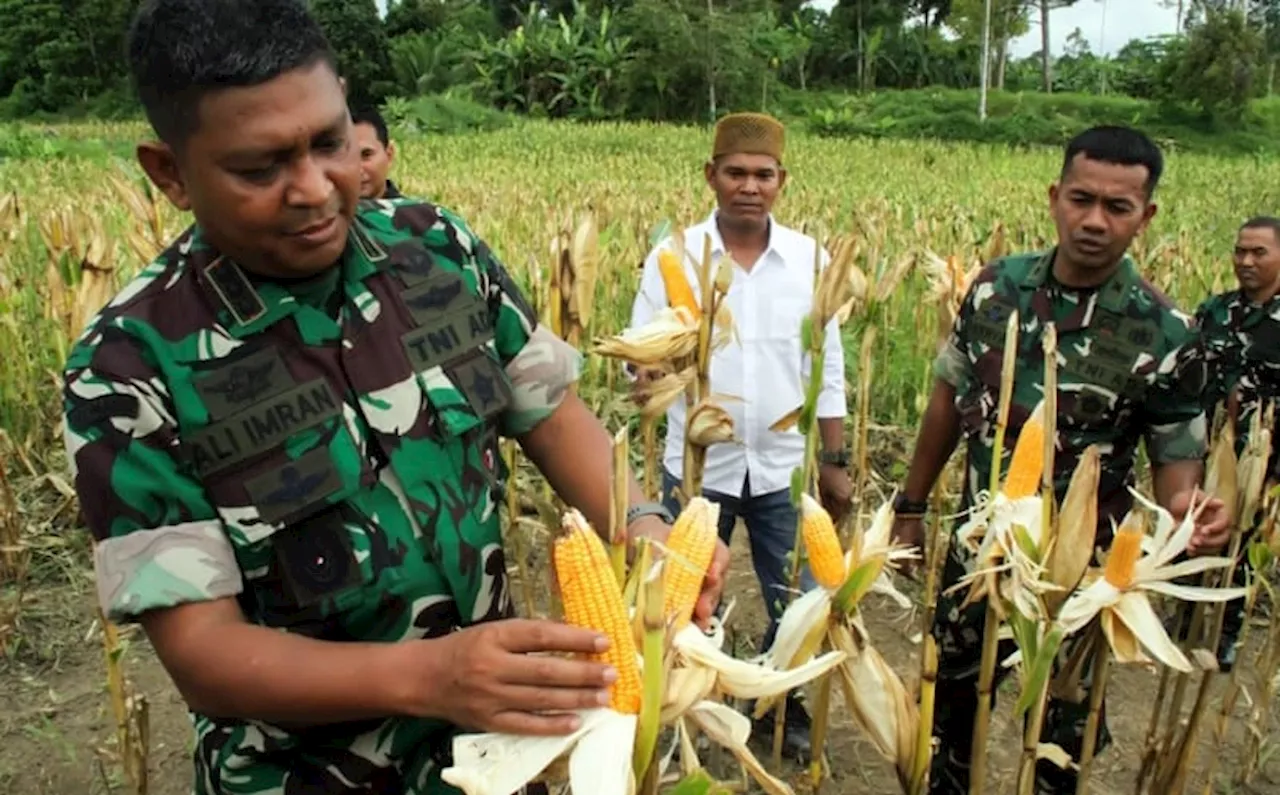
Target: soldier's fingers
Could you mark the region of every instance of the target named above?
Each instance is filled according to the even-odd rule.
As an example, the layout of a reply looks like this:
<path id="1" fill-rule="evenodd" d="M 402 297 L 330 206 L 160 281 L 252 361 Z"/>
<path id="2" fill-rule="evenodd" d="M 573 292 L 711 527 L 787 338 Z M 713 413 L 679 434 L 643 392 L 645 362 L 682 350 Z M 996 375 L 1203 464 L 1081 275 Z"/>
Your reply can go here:
<path id="1" fill-rule="evenodd" d="M 608 649 L 608 638 L 602 633 L 553 621 L 516 619 L 511 621 L 502 622 L 502 639 L 504 648 L 513 653 L 555 652 L 601 653 Z"/>
<path id="2" fill-rule="evenodd" d="M 513 660 L 510 668 L 501 679 L 511 685 L 552 688 L 604 689 L 616 680 L 617 672 L 610 666 L 601 663 L 552 657 L 542 657 L 528 656 Z"/>
<path id="3" fill-rule="evenodd" d="M 581 718 L 573 714 L 541 715 L 519 711 L 505 711 L 495 715 L 490 723 L 489 731 L 518 735 L 541 736 L 559 736 L 571 734 L 581 726 Z"/>
<path id="4" fill-rule="evenodd" d="M 540 713 L 551 712 L 565 712 L 583 709 L 593 709 L 609 705 L 610 696 L 608 690 L 527 686 L 505 688 L 502 693 L 504 707 L 512 711 Z"/>

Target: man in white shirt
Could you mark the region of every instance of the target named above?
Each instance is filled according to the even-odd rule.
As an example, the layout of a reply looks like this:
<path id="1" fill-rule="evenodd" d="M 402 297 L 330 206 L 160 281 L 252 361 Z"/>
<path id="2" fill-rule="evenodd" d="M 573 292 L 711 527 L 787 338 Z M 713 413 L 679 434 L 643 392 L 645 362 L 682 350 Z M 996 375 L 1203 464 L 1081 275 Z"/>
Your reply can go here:
<path id="1" fill-rule="evenodd" d="M 737 339 L 713 354 L 710 371 L 711 393 L 732 396 L 718 402 L 732 415 L 737 444 L 716 444 L 707 450 L 703 495 L 721 505 L 720 535 L 727 545 L 738 518 L 747 526 L 753 563 L 771 620 L 761 648 L 771 644 L 789 585 L 789 559 L 796 536 L 797 514 L 790 501 L 789 486 L 793 470 L 803 463 L 804 437 L 795 429 L 773 433 L 769 426 L 801 404 L 811 359 L 803 354 L 800 337 L 802 319 L 812 308 L 816 240 L 774 221 L 771 209 L 788 176 L 782 166 L 783 128 L 774 118 L 760 114 L 731 114 L 716 126 L 711 160 L 704 167 L 707 183 L 716 195 L 717 209 L 703 222 L 684 231 L 685 271 L 691 285 L 698 285 L 695 267 L 709 235 L 713 257 L 727 255 L 737 264 L 726 300 L 737 329 Z M 822 501 L 837 520 L 849 509 L 852 490 L 843 427 L 846 405 L 843 349 L 836 320 L 827 329 L 821 393 L 816 406 L 821 439 L 819 484 Z M 663 501 L 674 515 L 679 509 L 672 492 L 682 479 L 686 408 L 678 399 L 668 411 L 663 480 Z M 631 327 L 642 326 L 669 302 L 658 265 L 658 250 L 671 247 L 668 239 L 648 254 L 632 312 Z M 789 754 L 806 759 L 809 751 L 809 716 L 794 693 L 787 698 L 785 744 Z M 634 378 L 637 388 L 648 382 L 656 373 L 641 369 Z M 801 589 L 816 586 L 806 567 L 802 570 Z M 772 713 L 762 723 L 772 727 Z M 822 251 L 822 266 L 830 258 Z"/>

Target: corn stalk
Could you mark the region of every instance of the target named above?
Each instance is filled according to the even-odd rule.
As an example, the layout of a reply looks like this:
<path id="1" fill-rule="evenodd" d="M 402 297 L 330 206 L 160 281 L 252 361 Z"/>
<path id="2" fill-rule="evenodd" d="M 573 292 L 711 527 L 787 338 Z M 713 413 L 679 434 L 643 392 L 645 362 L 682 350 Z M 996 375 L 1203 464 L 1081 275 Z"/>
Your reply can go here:
<path id="1" fill-rule="evenodd" d="M 1215 493 L 1228 505 L 1234 524 L 1228 555 L 1233 564 L 1224 572 L 1205 573 L 1205 583 L 1211 583 L 1210 575 L 1218 575 L 1216 586 L 1228 588 L 1233 580 L 1245 532 L 1253 523 L 1261 500 L 1267 463 L 1271 452 L 1272 409 L 1253 413 L 1248 446 L 1237 463 L 1234 458 L 1234 437 L 1232 421 L 1228 419 L 1215 445 L 1215 454 L 1206 481 L 1210 493 Z M 1209 691 L 1218 673 L 1216 661 L 1211 658 L 1205 661 L 1195 701 L 1181 738 L 1170 746 L 1153 779 L 1156 792 L 1178 795 L 1184 790 L 1192 758 L 1195 753 L 1200 722 L 1209 700 Z M 1209 623 L 1205 644 L 1212 651 L 1219 647 L 1227 604 L 1205 604 L 1201 612 Z"/>
<path id="2" fill-rule="evenodd" d="M 1051 679 L 1048 669 L 1056 655 L 1063 636 L 1053 623 L 1054 613 L 1045 600 L 1040 600 L 1040 620 L 1035 622 L 1031 631 L 1037 635 L 1034 656 L 1025 656 L 1029 649 L 1024 648 L 1023 667 L 1032 669 L 1030 675 L 1024 675 L 1024 690 L 1020 704 L 1030 703 L 1031 712 L 1024 728 L 1023 751 L 1018 774 L 1018 790 L 1021 795 L 1033 795 L 1040 744 Z M 1057 525 L 1055 513 L 1055 472 L 1057 393 L 1057 347 L 1056 326 L 1047 324 L 1042 339 L 1044 367 L 1044 448 L 1041 476 L 1042 524 L 1039 551 L 1052 551 L 1056 545 Z M 1038 692 L 1026 692 L 1034 687 Z"/>
<path id="3" fill-rule="evenodd" d="M 6 473 L 6 456 L 0 454 L 0 588 L 12 589 L 9 604 L 0 603 L 0 656 L 8 649 L 8 637 L 16 632 L 20 617 L 29 571 L 29 553 L 21 537 L 21 522 L 16 499 Z M 0 453 L 14 445 L 5 432 L 0 429 Z"/>
<path id="4" fill-rule="evenodd" d="M 989 594 L 986 603 L 981 657 L 978 686 L 978 701 L 975 718 L 970 774 L 970 794 L 981 795 L 985 788 L 987 761 L 986 751 L 990 724 L 991 701 L 998 649 L 1000 620 L 995 601 L 999 594 Z M 1005 437 L 1013 389 L 1018 349 L 1018 314 L 1015 310 L 1008 320 L 1003 353 L 1001 384 L 992 454 L 989 493 L 993 500 L 1000 489 Z"/>
<path id="5" fill-rule="evenodd" d="M 98 616 L 103 628 L 103 640 L 107 674 L 107 684 L 116 725 L 117 753 L 127 782 L 133 795 L 146 795 L 148 791 L 149 723 L 149 707 L 145 696 L 135 692 L 124 674 L 123 665 L 124 648 L 120 644 L 118 631 L 113 623 L 107 621 L 99 608 Z"/>
<path id="6" fill-rule="evenodd" d="M 1089 710 L 1086 725 L 1077 779 L 1076 795 L 1087 795 L 1089 788 L 1089 781 L 1096 750 L 1096 744 L 1105 690 L 1109 679 L 1111 652 L 1100 625 L 1095 625 L 1093 631 L 1094 653 L 1092 657 L 1090 678 L 1091 682 Z"/>
<path id="7" fill-rule="evenodd" d="M 1246 747 L 1243 763 L 1234 779 L 1239 784 L 1247 787 L 1260 764 L 1263 739 L 1268 734 L 1271 702 L 1280 662 L 1280 616 L 1273 615 L 1266 637 L 1255 661 L 1255 677 L 1261 684 L 1246 726 Z M 1278 597 L 1270 581 L 1275 571 L 1277 556 L 1277 523 L 1280 518 L 1280 500 L 1273 488 L 1268 495 L 1267 518 L 1258 537 L 1253 540 L 1249 551 L 1254 580 L 1246 605 L 1241 643 L 1243 649 L 1255 613 L 1260 592 L 1265 592 L 1274 612 Z M 1229 715 L 1234 702 L 1232 697 L 1230 705 L 1224 700 L 1222 716 Z M 1225 732 L 1224 717 L 1220 717 L 1220 729 Z M 1238 691 L 1232 688 L 1227 695 L 1234 697 Z M 1239 667 L 1233 668 L 1233 683 Z"/>

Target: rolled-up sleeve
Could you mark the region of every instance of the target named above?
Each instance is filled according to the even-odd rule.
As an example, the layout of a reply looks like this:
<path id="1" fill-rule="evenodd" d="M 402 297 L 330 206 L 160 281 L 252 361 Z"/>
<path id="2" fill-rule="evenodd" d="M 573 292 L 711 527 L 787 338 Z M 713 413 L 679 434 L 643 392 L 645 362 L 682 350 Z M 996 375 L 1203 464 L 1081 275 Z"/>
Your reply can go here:
<path id="1" fill-rule="evenodd" d="M 969 318 L 973 314 L 977 288 L 981 281 L 980 277 L 970 287 L 962 301 L 951 329 L 934 360 L 932 369 L 935 377 L 947 383 L 959 391 L 971 373 L 972 364 L 967 353 L 967 326 Z"/>
<path id="2" fill-rule="evenodd" d="M 64 378 L 64 441 L 76 490 L 94 543 L 95 574 L 99 604 L 109 621 L 129 624 L 147 611 L 236 596 L 244 587 L 231 542 L 201 484 L 186 472 L 180 461 L 175 423 L 163 383 L 158 377 L 123 377 L 85 362 L 77 366 L 74 355 Z M 107 341 L 100 348 L 81 351 L 80 358 L 105 361 L 122 356 L 136 356 L 129 346 Z M 136 359 L 120 372 L 139 373 Z"/>
<path id="3" fill-rule="evenodd" d="M 823 380 L 816 406 L 816 415 L 820 418 L 844 418 L 847 414 L 846 366 L 841 328 L 837 319 L 832 319 L 828 324 L 824 335 Z"/>

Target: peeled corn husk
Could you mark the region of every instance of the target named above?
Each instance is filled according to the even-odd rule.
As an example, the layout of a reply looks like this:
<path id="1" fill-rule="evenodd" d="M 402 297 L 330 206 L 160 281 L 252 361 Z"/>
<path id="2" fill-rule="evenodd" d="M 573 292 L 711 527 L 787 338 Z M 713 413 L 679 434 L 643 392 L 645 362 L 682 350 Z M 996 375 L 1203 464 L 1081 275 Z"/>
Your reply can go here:
<path id="1" fill-rule="evenodd" d="M 695 407 L 689 421 L 689 432 L 690 440 L 695 446 L 708 447 L 714 444 L 735 441 L 733 419 L 724 408 L 709 399 L 705 399 Z"/>
<path id="2" fill-rule="evenodd" d="M 686 309 L 666 307 L 659 311 L 651 321 L 643 326 L 628 329 L 620 334 L 598 340 L 593 348 L 593 352 L 605 356 L 624 360 L 636 365 L 651 366 L 684 359 L 694 354 L 697 347 L 699 330 L 697 324 Z"/>

